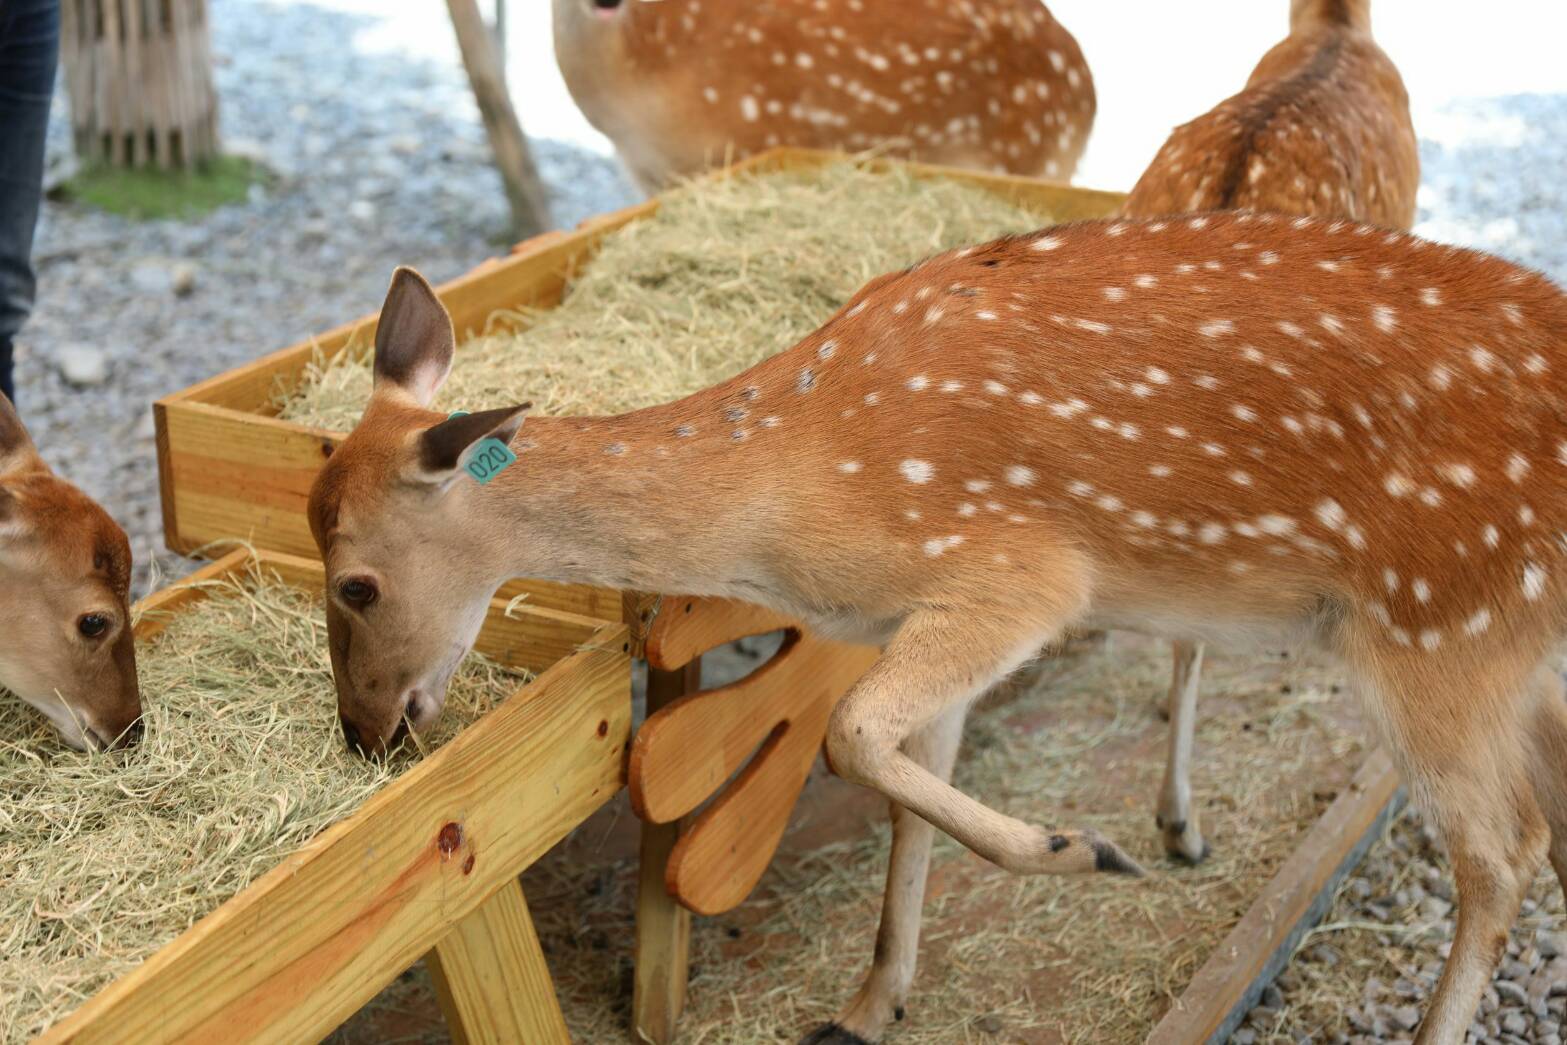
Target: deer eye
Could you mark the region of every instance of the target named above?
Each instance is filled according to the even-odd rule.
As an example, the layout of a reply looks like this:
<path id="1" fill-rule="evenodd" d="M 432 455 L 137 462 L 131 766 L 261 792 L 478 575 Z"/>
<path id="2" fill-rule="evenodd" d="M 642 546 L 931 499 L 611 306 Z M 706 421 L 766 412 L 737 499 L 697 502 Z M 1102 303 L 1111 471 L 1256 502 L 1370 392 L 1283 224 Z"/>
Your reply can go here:
<path id="1" fill-rule="evenodd" d="M 344 581 L 339 587 L 339 593 L 345 602 L 356 607 L 363 607 L 368 605 L 376 599 L 377 593 L 375 586 L 366 580 L 355 578 Z"/>
<path id="2" fill-rule="evenodd" d="M 81 635 L 90 639 L 101 637 L 108 629 L 110 625 L 109 619 L 101 614 L 92 613 L 82 616 L 78 622 L 78 630 Z"/>

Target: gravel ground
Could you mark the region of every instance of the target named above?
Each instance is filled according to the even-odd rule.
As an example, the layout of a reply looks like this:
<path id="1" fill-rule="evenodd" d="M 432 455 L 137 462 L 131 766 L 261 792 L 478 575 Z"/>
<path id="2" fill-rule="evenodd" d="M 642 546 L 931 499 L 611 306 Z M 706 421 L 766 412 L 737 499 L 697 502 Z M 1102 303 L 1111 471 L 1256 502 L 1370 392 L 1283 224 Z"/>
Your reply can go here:
<path id="1" fill-rule="evenodd" d="M 1304 940 L 1293 961 L 1232 1038 L 1234 1045 L 1293 1042 L 1354 1043 L 1411 1040 L 1450 949 L 1456 912 L 1451 872 L 1434 833 L 1415 809 L 1406 809 L 1343 885 L 1324 922 Z M 1567 930 L 1562 891 L 1547 866 L 1532 887 L 1469 1036 L 1473 1042 L 1561 1045 L 1563 1020 L 1567 1012 Z"/>
<path id="2" fill-rule="evenodd" d="M 504 198 L 460 67 L 355 52 L 344 43 L 374 18 L 267 0 L 211 0 L 223 132 L 230 149 L 260 158 L 280 176 L 274 184 L 199 221 L 136 223 L 63 204 L 47 204 L 37 239 L 40 302 L 19 346 L 19 405 L 45 454 L 57 468 L 102 501 L 131 532 L 142 592 L 155 558 L 166 575 L 188 567 L 162 550 L 150 401 L 376 307 L 393 265 L 410 262 L 438 281 L 455 276 L 503 248 Z M 1567 95 L 1530 95 L 1454 104 L 1424 130 L 1420 233 L 1490 250 L 1567 279 Z M 1451 930 L 1446 868 L 1416 814 L 1409 814 L 1348 884 L 1331 919 L 1390 925 L 1375 937 L 1384 971 L 1346 1002 L 1343 1026 L 1307 1031 L 1287 1014 L 1340 958 L 1331 936 L 1316 936 L 1236 1040 L 1357 1040 L 1408 1037 L 1409 1013 L 1423 1005 Z M 1558 1044 L 1567 978 L 1567 938 L 1518 930 L 1476 1032 L 1485 1040 Z M 539 141 L 536 148 L 562 226 L 631 201 L 635 195 L 614 162 L 557 142 Z M 70 145 L 62 95 L 50 130 L 52 167 L 64 167 Z M 1560 893 L 1552 885 L 1537 890 L 1530 913 L 1562 929 Z M 1429 932 L 1394 931 L 1419 917 L 1434 926 Z"/>

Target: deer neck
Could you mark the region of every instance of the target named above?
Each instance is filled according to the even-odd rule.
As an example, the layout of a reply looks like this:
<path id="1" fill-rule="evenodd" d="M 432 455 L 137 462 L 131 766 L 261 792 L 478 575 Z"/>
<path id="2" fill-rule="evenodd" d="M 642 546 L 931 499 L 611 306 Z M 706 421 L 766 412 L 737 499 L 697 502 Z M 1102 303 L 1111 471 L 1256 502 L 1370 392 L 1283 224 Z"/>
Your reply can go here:
<path id="1" fill-rule="evenodd" d="M 757 571 L 750 552 L 771 530 L 767 513 L 759 508 L 766 498 L 747 477 L 746 454 L 704 454 L 696 441 L 671 434 L 675 426 L 665 407 L 617 417 L 529 420 L 514 446 L 519 460 L 496 480 L 494 492 L 479 492 L 472 501 L 487 532 L 503 534 L 504 576 L 529 576 L 569 583 L 587 583 L 633 590 L 670 591 L 702 595 L 745 595 Z"/>

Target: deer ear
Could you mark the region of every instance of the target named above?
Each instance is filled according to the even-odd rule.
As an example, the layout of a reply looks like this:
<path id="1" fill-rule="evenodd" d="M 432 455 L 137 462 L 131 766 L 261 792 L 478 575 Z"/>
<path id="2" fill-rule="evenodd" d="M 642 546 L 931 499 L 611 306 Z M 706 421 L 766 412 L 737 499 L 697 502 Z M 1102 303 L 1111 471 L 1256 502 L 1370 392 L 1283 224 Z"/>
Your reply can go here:
<path id="1" fill-rule="evenodd" d="M 426 280 L 412 268 L 400 267 L 395 271 L 378 321 L 375 340 L 374 381 L 376 388 L 396 387 L 409 396 L 421 407 L 428 407 L 450 370 L 455 349 L 455 338 L 449 314 Z"/>
<path id="2" fill-rule="evenodd" d="M 473 414 L 454 416 L 425 431 L 418 439 L 417 473 L 423 481 L 438 484 L 445 483 L 455 476 L 469 451 L 482 440 L 494 438 L 508 445 L 520 429 L 531 402 L 519 406 L 495 409 Z"/>
<path id="3" fill-rule="evenodd" d="M 41 467 L 41 462 L 35 448 L 10 400 L 0 393 L 0 475 Z"/>

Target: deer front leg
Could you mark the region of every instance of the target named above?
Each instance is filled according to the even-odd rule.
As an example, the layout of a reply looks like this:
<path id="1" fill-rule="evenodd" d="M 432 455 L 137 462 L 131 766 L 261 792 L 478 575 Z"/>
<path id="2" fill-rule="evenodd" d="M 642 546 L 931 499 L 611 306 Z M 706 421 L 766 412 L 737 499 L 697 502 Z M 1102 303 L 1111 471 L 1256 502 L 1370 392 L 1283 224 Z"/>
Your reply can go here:
<path id="1" fill-rule="evenodd" d="M 1167 704 L 1170 719 L 1169 750 L 1165 774 L 1159 800 L 1156 822 L 1162 832 L 1165 847 L 1170 856 L 1190 864 L 1198 864 L 1209 854 L 1210 850 L 1201 833 L 1196 814 L 1192 807 L 1190 776 L 1203 645 L 1178 640 L 1172 644 L 1174 665 Z"/>
<path id="2" fill-rule="evenodd" d="M 1141 868 L 1116 845 L 1092 831 L 1034 826 L 997 812 L 957 790 L 899 750 L 904 740 L 953 706 L 964 706 L 1049 642 L 1058 638 L 1067 619 L 1019 627 L 1026 611 L 1012 606 L 998 612 L 979 613 L 972 606 L 940 610 L 919 610 L 906 619 L 877 662 L 836 707 L 828 729 L 827 746 L 830 763 L 839 776 L 874 789 L 928 821 L 977 854 L 1014 873 L 1078 873 L 1105 870 L 1141 875 Z"/>
<path id="3" fill-rule="evenodd" d="M 916 967 L 921 918 L 934 832 L 929 823 L 895 803 L 891 804 L 892 840 L 883 909 L 870 973 L 852 1001 L 834 1019 L 803 1038 L 802 1045 L 861 1045 L 878 1039 L 890 1021 L 901 1019 Z M 909 758 L 943 782 L 949 781 L 968 707 L 961 705 L 945 710 L 931 724 L 913 733 L 902 747 Z"/>

